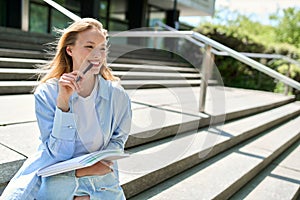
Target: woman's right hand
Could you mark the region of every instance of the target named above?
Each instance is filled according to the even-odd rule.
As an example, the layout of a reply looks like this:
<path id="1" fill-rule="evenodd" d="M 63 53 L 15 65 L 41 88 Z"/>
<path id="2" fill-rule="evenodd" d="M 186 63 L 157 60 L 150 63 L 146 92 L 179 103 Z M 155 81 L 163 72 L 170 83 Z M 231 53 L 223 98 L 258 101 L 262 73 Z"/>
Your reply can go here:
<path id="1" fill-rule="evenodd" d="M 61 109 L 62 111 L 67 112 L 69 109 L 69 99 L 73 92 L 81 90 L 80 89 L 80 84 L 78 84 L 82 81 L 83 77 L 81 72 L 77 71 L 74 71 L 70 73 L 64 73 L 60 78 L 58 82 L 59 88 L 59 90 L 57 100 L 57 107 Z M 76 80 L 78 76 L 81 76 L 81 80 L 77 82 L 76 81 Z"/>
<path id="2" fill-rule="evenodd" d="M 80 177 L 87 176 L 97 175 L 101 176 L 112 172 L 112 168 L 111 167 L 113 164 L 113 162 L 109 161 L 100 161 L 91 166 L 79 169 L 76 170 L 76 177 Z"/>

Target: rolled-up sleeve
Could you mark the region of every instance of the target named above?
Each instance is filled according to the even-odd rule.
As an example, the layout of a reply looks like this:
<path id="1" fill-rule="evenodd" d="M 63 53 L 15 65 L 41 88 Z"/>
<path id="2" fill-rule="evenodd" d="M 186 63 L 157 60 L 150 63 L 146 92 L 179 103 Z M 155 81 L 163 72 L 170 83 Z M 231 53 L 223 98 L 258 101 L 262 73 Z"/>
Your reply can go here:
<path id="1" fill-rule="evenodd" d="M 75 132 L 76 128 L 74 113 L 63 112 L 62 110 L 57 107 L 56 108 L 54 120 L 52 132 L 53 137 L 64 140 L 74 140 L 75 136 Z"/>

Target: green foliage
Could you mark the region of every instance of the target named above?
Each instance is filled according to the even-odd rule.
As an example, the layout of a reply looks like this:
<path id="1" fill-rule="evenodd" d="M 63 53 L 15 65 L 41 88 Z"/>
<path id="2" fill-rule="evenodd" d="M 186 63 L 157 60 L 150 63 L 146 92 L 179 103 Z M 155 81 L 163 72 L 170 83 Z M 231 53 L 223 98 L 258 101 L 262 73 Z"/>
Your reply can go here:
<path id="1" fill-rule="evenodd" d="M 264 25 L 258 22 L 251 21 L 248 17 L 240 14 L 236 14 L 236 18 L 229 20 L 226 24 L 206 22 L 202 24 L 194 30 L 205 35 L 237 51 L 242 52 L 264 53 L 273 54 L 279 54 L 284 55 L 296 60 L 300 58 L 300 27 L 300 12 L 293 9 L 285 9 L 283 17 L 272 16 L 272 20 L 277 22 L 277 26 Z M 283 84 L 256 70 L 230 57 L 216 56 L 215 62 L 223 78 L 224 84 L 228 86 L 237 87 L 248 88 L 271 91 L 280 92 L 284 92 L 284 84 Z M 282 60 L 258 59 L 258 61 L 281 73 L 286 75 L 289 67 L 290 70 L 288 76 L 299 82 L 300 80 L 300 67 L 293 65 L 288 66 L 287 62 Z"/>
<path id="2" fill-rule="evenodd" d="M 278 24 L 275 30 L 276 36 L 276 41 L 290 44 L 300 48 L 300 21 L 300 9 L 292 8 L 288 8 L 284 10 L 283 11 L 283 17 L 279 17 L 276 15 L 272 15 L 271 17 L 275 22 L 276 20 Z"/>

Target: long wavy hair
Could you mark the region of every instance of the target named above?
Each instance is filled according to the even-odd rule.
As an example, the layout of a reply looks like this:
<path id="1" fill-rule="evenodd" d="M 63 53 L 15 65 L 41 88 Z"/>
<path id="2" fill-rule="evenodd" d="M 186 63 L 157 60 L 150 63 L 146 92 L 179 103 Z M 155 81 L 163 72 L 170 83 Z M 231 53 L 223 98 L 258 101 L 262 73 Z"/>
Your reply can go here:
<path id="1" fill-rule="evenodd" d="M 43 66 L 44 69 L 48 69 L 49 71 L 45 76 L 41 78 L 40 82 L 43 83 L 52 78 L 58 78 L 64 73 L 68 73 L 73 71 L 73 64 L 72 57 L 67 53 L 66 48 L 70 45 L 74 45 L 77 39 L 78 33 L 91 29 L 96 28 L 103 34 L 106 39 L 108 35 L 107 30 L 103 28 L 102 24 L 97 20 L 90 18 L 84 18 L 74 22 L 67 28 L 63 30 L 57 31 L 61 32 L 61 36 L 56 43 L 56 47 L 54 57 L 50 61 L 50 62 Z M 104 79 L 108 80 L 115 81 L 119 80 L 119 78 L 114 76 L 111 71 L 111 69 L 107 67 L 107 57 L 105 57 L 103 64 L 101 68 L 100 73 Z"/>

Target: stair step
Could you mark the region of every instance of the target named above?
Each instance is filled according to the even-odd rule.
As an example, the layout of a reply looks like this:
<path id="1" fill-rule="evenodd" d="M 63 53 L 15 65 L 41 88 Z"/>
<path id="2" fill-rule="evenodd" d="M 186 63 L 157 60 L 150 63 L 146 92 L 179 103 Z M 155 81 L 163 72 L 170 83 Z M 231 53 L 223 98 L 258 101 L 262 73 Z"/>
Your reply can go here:
<path id="1" fill-rule="evenodd" d="M 21 50 L 27 50 L 42 51 L 44 49 L 43 45 L 39 44 L 19 43 L 21 42 L 15 41 L 0 41 L 0 47 L 3 48 L 7 48 Z"/>
<path id="2" fill-rule="evenodd" d="M 201 80 L 148 80 L 150 81 L 144 80 L 121 80 L 121 85 L 122 85 L 124 89 L 148 89 L 152 88 L 173 87 L 190 87 L 199 86 L 201 82 Z M 0 81 L 0 94 L 22 94 L 31 93 L 34 87 L 38 86 L 38 81 Z M 216 84 L 215 80 L 208 83 L 211 85 Z"/>
<path id="3" fill-rule="evenodd" d="M 36 81 L 0 81 L 0 93 L 1 95 L 6 94 L 25 94 L 32 93 L 33 89 L 38 85 L 38 82 Z"/>
<path id="4" fill-rule="evenodd" d="M 174 71 L 172 72 L 163 73 L 159 72 L 147 72 L 127 71 L 113 71 L 113 74 L 118 77 L 122 80 L 172 80 L 176 79 L 179 80 L 192 79 L 196 79 L 200 80 L 200 74 L 198 73 L 179 73 Z M 48 70 L 34 69 L 22 69 L 16 68 L 18 69 L 8 68 L 0 68 L 0 80 L 4 81 L 5 80 L 35 80 L 37 79 L 39 74 L 44 75 L 47 71 Z"/>
<path id="5" fill-rule="evenodd" d="M 157 68 L 162 68 L 159 66 L 167 67 L 165 66 L 182 67 L 183 69 L 181 70 L 187 71 L 194 71 L 190 64 L 184 63 L 182 62 L 153 60 L 141 58 L 137 58 L 133 59 L 132 58 L 120 57 L 116 58 L 108 57 L 108 61 L 109 65 L 112 63 L 132 64 L 151 65 Z M 28 50 L 25 48 L 16 49 L 12 49 L 7 45 L 1 46 L 1 41 L 0 43 L 0 53 L 0 57 L 7 58 L 14 58 L 19 59 L 17 58 L 30 59 L 39 59 L 34 62 L 35 63 L 45 63 L 45 60 L 41 60 L 50 57 L 45 53 L 43 53 L 41 49 L 37 48 L 36 49 L 38 50 Z M 9 67 L 11 65 L 8 63 L 4 64 L 0 65 L 1 66 Z M 15 62 L 22 63 L 22 61 L 21 61 L 10 59 L 11 62 Z M 21 65 L 17 67 L 25 67 Z M 24 62 L 27 63 L 26 59 Z M 183 68 L 188 68 L 187 70 Z M 0 61 L 3 62 L 1 59 Z"/>
<path id="6" fill-rule="evenodd" d="M 0 27 L 0 47 L 3 48 L 17 49 L 30 50 L 36 50 L 41 51 L 46 48 L 45 47 L 44 45 L 50 42 L 54 41 L 54 36 L 47 34 L 35 33 L 22 31 L 17 29 L 6 28 Z"/>
<path id="7" fill-rule="evenodd" d="M 6 146 L 5 146 L 2 144 L 0 144 L 1 157 L 0 164 L 1 173 L 0 174 L 0 185 L 4 184 L 2 183 L 7 183 L 19 169 L 22 165 L 26 158 L 27 157 L 25 157 L 17 152 L 14 151 Z"/>
<path id="8" fill-rule="evenodd" d="M 191 87 L 198 86 L 201 84 L 201 80 L 121 80 L 121 82 L 122 86 L 126 89 L 142 89 L 153 88 L 172 87 Z M 217 83 L 214 81 L 209 82 L 210 85 Z"/>
<path id="9" fill-rule="evenodd" d="M 109 57 L 116 57 L 114 58 L 121 57 L 133 59 L 138 59 L 155 60 L 162 61 L 179 62 L 186 63 L 186 61 L 180 56 L 167 50 L 161 49 L 148 48 L 139 46 L 135 46 L 128 44 L 124 45 L 126 44 L 121 45 L 113 42 L 109 49 L 110 55 L 109 53 Z M 111 38 L 110 41 L 111 43 Z"/>
<path id="10" fill-rule="evenodd" d="M 108 63 L 121 63 L 134 64 L 138 64 L 155 65 L 161 65 L 183 67 L 190 67 L 191 65 L 187 63 L 179 62 L 162 61 L 156 60 L 158 61 L 153 60 L 138 58 L 134 59 L 123 57 L 108 57 Z"/>
<path id="11" fill-rule="evenodd" d="M 41 47 L 37 45 L 33 45 L 33 47 L 28 49 L 27 45 L 17 43 L 16 45 L 21 47 L 19 48 L 13 48 L 10 46 L 11 42 L 4 41 L 0 41 L 0 57 L 10 58 L 37 59 L 44 59 L 50 56 L 44 52 L 45 48 L 46 47 L 42 48 Z M 160 59 L 159 61 L 158 57 L 156 60 L 150 57 L 146 58 L 138 55 L 136 55 L 136 58 L 126 57 L 126 55 L 122 55 L 116 56 L 114 52 L 110 52 L 108 56 L 108 63 L 117 63 L 138 64 L 156 65 L 171 66 L 175 66 L 180 67 L 191 68 L 191 65 L 182 61 L 171 60 L 167 59 Z M 14 61 L 13 59 L 12 62 Z"/>
<path id="12" fill-rule="evenodd" d="M 171 65 L 173 65 L 172 63 L 176 64 L 177 63 L 182 63 L 182 66 L 186 66 L 189 67 L 190 65 L 185 61 L 169 57 L 165 57 L 165 55 L 149 54 L 139 54 L 131 53 L 121 54 L 121 55 L 116 52 L 112 51 L 110 51 L 108 55 L 109 58 L 116 59 L 122 58 L 126 59 L 135 60 L 143 60 L 151 62 L 160 62 L 171 63 Z"/>
<path id="13" fill-rule="evenodd" d="M 140 63 L 142 64 L 136 64 L 140 61 L 138 60 L 135 61 L 128 62 L 133 64 L 108 63 L 108 66 L 114 70 L 127 71 L 132 70 L 136 71 L 155 72 L 159 71 L 166 72 L 174 72 L 179 71 L 177 72 L 195 73 L 199 73 L 198 69 L 187 67 L 181 67 L 179 62 L 177 66 L 173 66 L 171 65 L 175 63 L 158 62 L 154 62 L 155 65 L 151 65 L 150 61 L 149 64 L 144 64 L 145 60 L 142 60 Z M 5 57 L 0 57 L 0 67 L 11 68 L 32 68 L 37 64 L 46 64 L 47 62 L 46 60 L 42 59 L 21 58 Z M 115 61 L 118 61 L 123 59 L 119 59 Z M 170 65 L 163 65 L 165 64 L 172 64 Z"/>
<path id="14" fill-rule="evenodd" d="M 113 74 L 116 76 L 120 77 L 121 80 L 146 80 L 144 81 L 151 80 L 172 80 L 176 79 L 181 80 L 192 79 L 196 79 L 200 80 L 200 74 L 198 73 L 193 73 L 195 74 L 189 73 L 166 73 L 148 72 L 144 72 L 126 71 L 128 72 L 113 71 Z"/>
<path id="15" fill-rule="evenodd" d="M 177 199 L 227 199 L 240 189 L 243 185 L 247 183 L 284 151 L 293 143 L 300 139 L 300 116 L 282 125 L 274 128 L 262 134 L 223 153 L 176 176 L 136 196 L 131 199 L 169 199 L 173 197 Z M 211 151 L 213 151 L 218 145 L 214 145 Z M 199 157 L 203 158 L 202 154 L 198 154 Z M 149 166 L 149 162 L 145 161 L 144 160 Z M 144 182 L 146 181 L 144 177 Z"/>
<path id="16" fill-rule="evenodd" d="M 0 67 L 5 68 L 30 68 L 30 69 L 34 68 L 35 65 L 40 64 L 46 64 L 47 62 L 46 60 L 38 59 L 19 58 L 12 58 L 0 57 Z"/>
<path id="17" fill-rule="evenodd" d="M 299 199 L 300 195 L 300 139 L 287 151 L 277 159 L 273 163 L 260 173 L 257 176 L 238 192 L 229 199 L 233 200 L 237 200 L 241 199 L 248 200 L 253 199 L 262 200 L 269 199 L 276 200 L 289 199 L 294 200 Z"/>
<path id="18" fill-rule="evenodd" d="M 42 40 L 41 44 L 42 43 L 46 41 L 55 39 L 55 37 L 54 36 L 50 34 L 40 33 L 33 32 L 23 31 L 19 29 L 6 27 L 0 27 L 0 36 L 11 36 L 14 40 L 19 39 L 20 41 L 24 41 L 24 38 L 28 39 L 28 38 L 34 41 Z"/>
<path id="19" fill-rule="evenodd" d="M 116 63 L 112 63 L 107 66 L 111 68 L 112 68 L 113 72 L 114 70 L 121 71 L 134 71 L 153 72 L 174 72 L 193 73 L 199 73 L 199 71 L 197 69 L 188 67 L 179 67 L 164 65 L 158 65 L 140 64 L 130 64 Z"/>
<path id="20" fill-rule="evenodd" d="M 19 58 L 36 59 L 45 59 L 47 54 L 40 51 L 25 50 L 13 49 L 0 48 L 0 57 L 15 58 Z"/>
<path id="21" fill-rule="evenodd" d="M 133 196 L 175 175 L 184 171 L 217 154 L 226 150 L 235 145 L 255 136 L 261 132 L 266 130 L 295 116 L 299 115 L 300 111 L 300 103 L 298 102 L 282 106 L 253 116 L 227 123 L 223 127 L 209 128 L 204 129 L 198 132 L 192 131 L 187 134 L 182 134 L 174 136 L 174 138 L 170 138 L 128 150 L 134 153 L 130 157 L 119 161 L 121 182 L 128 198 Z M 221 129 L 221 134 L 217 131 Z M 297 122 L 299 123 L 300 117 Z"/>
<path id="22" fill-rule="evenodd" d="M 40 73 L 41 75 L 47 72 L 45 70 L 35 69 L 22 69 L 4 68 L 0 68 L 0 80 L 3 81 L 7 81 L 12 80 L 14 81 L 37 80 Z"/>

